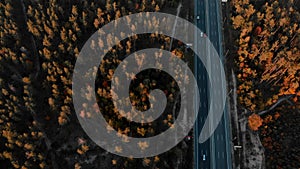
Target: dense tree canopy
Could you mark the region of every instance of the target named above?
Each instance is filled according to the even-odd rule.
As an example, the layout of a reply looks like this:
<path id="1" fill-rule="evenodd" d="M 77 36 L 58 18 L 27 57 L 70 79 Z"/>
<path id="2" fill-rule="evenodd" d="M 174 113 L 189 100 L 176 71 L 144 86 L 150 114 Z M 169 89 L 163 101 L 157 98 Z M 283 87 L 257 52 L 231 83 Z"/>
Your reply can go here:
<path id="1" fill-rule="evenodd" d="M 299 25 L 300 21 L 300 9 L 299 2 L 294 0 L 282 1 L 276 0 L 272 1 L 250 0 L 231 0 L 232 10 L 231 15 L 232 27 L 236 41 L 236 52 L 234 57 L 235 63 L 235 70 L 238 80 L 238 100 L 241 107 L 248 109 L 247 115 L 249 128 L 254 131 L 260 131 L 263 144 L 265 146 L 267 155 L 266 168 L 286 168 L 289 162 L 289 168 L 299 168 L 299 158 L 297 159 L 298 148 L 293 151 L 292 158 L 280 156 L 284 159 L 278 160 L 274 158 L 279 151 L 286 152 L 283 147 L 289 145 L 283 145 L 282 138 L 293 133 L 284 132 L 291 130 L 297 131 L 297 129 L 283 129 L 283 127 L 277 127 L 282 124 L 281 115 L 285 118 L 291 116 L 289 119 L 298 118 L 299 111 L 300 85 L 299 87 L 300 75 L 300 29 Z M 295 121 L 291 120 L 289 124 L 284 124 L 290 126 L 294 126 Z"/>
<path id="2" fill-rule="evenodd" d="M 299 86 L 300 70 L 300 49 L 299 43 L 300 37 L 300 26 L 299 28 L 300 14 L 298 8 L 295 6 L 293 1 L 283 2 L 279 1 L 267 2 L 261 6 L 257 5 L 254 1 L 243 0 L 245 1 L 231 1 L 234 5 L 235 11 L 232 16 L 233 28 L 239 32 L 239 38 L 237 41 L 238 48 L 236 60 L 238 77 L 240 81 L 238 89 L 239 99 L 240 103 L 250 110 L 256 112 L 263 110 L 277 102 L 280 96 L 294 95 L 292 99 L 296 104 L 300 96 L 300 90 Z"/>
<path id="3" fill-rule="evenodd" d="M 161 168 L 170 167 L 176 164 L 174 159 L 179 158 L 178 154 L 185 152 L 178 147 L 185 146 L 185 142 L 179 145 L 174 150 L 162 155 L 143 159 L 134 159 L 122 158 L 108 153 L 97 146 L 85 135 L 77 120 L 72 103 L 72 74 L 79 52 L 87 38 L 104 25 L 111 21 L 127 14 L 144 11 L 158 11 L 166 7 L 175 6 L 178 2 L 174 0 L 169 2 L 155 0 L 149 1 L 114 1 L 110 0 L 102 1 L 59 1 L 55 0 L 43 1 L 4 0 L 0 2 L 0 71 L 1 75 L 0 82 L 1 87 L 0 112 L 0 161 L 2 168 L 85 168 L 140 168 L 150 166 Z M 98 103 L 103 110 L 109 124 L 115 128 L 119 133 L 142 137 L 154 134 L 155 125 L 126 127 L 127 121 L 115 121 L 119 116 L 108 100 L 111 99 L 110 86 L 112 75 L 116 66 L 123 60 L 118 56 L 130 54 L 141 47 L 147 47 L 143 40 L 148 40 L 160 48 L 168 48 L 170 41 L 165 42 L 169 37 L 158 34 L 133 36 L 123 41 L 114 47 L 99 67 L 97 85 Z M 144 84 L 137 75 L 131 95 L 133 104 L 140 109 L 147 109 L 149 90 L 155 86 L 158 80 L 153 79 Z M 173 103 L 176 98 L 176 87 L 175 83 L 169 83 L 165 89 L 166 94 Z M 186 54 L 182 44 L 174 43 L 172 50 L 180 57 L 184 59 Z M 170 113 L 161 119 L 164 126 L 160 126 L 160 130 L 172 126 L 173 118 Z M 100 40 L 93 45 L 103 48 L 103 40 L 114 41 L 108 37 Z M 79 115 L 85 118 L 89 116 L 89 112 L 83 112 Z M 141 148 L 147 147 L 147 143 L 140 143 Z M 116 151 L 121 151 L 121 147 L 116 147 Z M 145 27 L 150 22 L 145 21 Z M 90 97 L 88 92 L 86 98 Z M 147 76 L 147 71 L 143 76 Z"/>

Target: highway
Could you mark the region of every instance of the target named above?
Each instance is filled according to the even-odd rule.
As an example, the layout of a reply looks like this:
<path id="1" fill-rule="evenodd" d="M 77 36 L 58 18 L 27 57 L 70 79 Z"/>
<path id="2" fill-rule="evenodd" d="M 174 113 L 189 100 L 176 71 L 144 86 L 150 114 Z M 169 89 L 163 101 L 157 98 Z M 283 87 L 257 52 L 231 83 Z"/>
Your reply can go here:
<path id="1" fill-rule="evenodd" d="M 200 145 L 198 138 L 200 134 L 202 128 L 206 119 L 207 114 L 209 105 L 209 93 L 208 88 L 209 82 L 207 73 L 201 61 L 195 57 L 195 64 L 194 71 L 196 76 L 200 94 L 200 111 L 194 129 L 194 147 L 195 169 L 232 169 L 231 154 L 231 143 L 229 123 L 229 118 L 225 107 L 224 113 L 222 119 L 214 133 L 210 139 Z M 201 38 L 206 35 L 210 40 L 216 49 L 219 55 L 224 64 L 223 50 L 222 45 L 223 44 L 222 37 L 222 27 L 221 4 L 221 0 L 195 0 L 195 9 L 194 13 L 195 17 L 195 24 L 206 34 L 200 36 L 195 34 L 195 40 L 194 44 L 197 45 L 197 38 Z M 206 55 L 209 59 L 210 53 L 211 52 L 207 51 Z M 226 90 L 226 86 L 224 86 L 224 90 Z M 208 59 L 208 66 L 210 61 Z"/>

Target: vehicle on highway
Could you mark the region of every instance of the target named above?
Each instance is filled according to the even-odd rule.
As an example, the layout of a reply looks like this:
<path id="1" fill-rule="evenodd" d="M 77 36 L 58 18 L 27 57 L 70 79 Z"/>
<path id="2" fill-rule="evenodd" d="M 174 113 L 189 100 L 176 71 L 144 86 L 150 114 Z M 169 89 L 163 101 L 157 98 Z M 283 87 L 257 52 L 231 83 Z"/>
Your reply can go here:
<path id="1" fill-rule="evenodd" d="M 204 153 L 203 156 L 202 160 L 205 161 L 206 161 L 206 155 Z"/>

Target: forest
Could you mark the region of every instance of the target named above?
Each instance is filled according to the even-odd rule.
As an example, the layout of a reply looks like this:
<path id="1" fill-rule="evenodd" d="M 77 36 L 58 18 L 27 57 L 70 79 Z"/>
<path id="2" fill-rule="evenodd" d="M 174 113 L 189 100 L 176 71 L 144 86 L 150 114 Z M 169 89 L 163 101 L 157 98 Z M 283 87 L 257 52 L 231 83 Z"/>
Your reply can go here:
<path id="1" fill-rule="evenodd" d="M 226 40 L 234 43 L 234 45 L 227 45 L 228 54 L 227 59 L 227 65 L 233 65 L 237 80 L 237 94 L 239 121 L 242 122 L 246 117 L 247 129 L 252 134 L 258 135 L 261 141 L 261 147 L 258 148 L 264 151 L 264 156 L 265 168 L 271 169 L 288 168 L 300 168 L 300 162 L 299 135 L 300 131 L 298 126 L 300 114 L 299 107 L 300 89 L 299 85 L 300 77 L 300 2 L 295 0 L 282 1 L 276 0 L 272 1 L 258 0 L 231 0 L 229 6 L 230 16 L 226 25 L 229 32 Z M 256 168 L 249 163 L 258 159 L 254 154 L 252 159 L 245 159 L 244 168 Z M 252 137 L 246 137 L 249 141 Z M 248 147 L 254 146 L 249 143 Z"/>
<path id="2" fill-rule="evenodd" d="M 107 152 L 95 144 L 83 131 L 74 112 L 72 100 L 72 74 L 76 60 L 84 44 L 93 33 L 109 22 L 132 13 L 157 11 L 175 14 L 179 0 L 131 0 L 127 1 L 99 0 L 84 1 L 80 0 L 40 0 L 1 0 L 0 5 L 0 116 L 0 166 L 5 169 L 16 168 L 24 169 L 47 168 L 73 168 L 77 169 L 92 168 L 118 169 L 123 168 L 138 169 L 145 168 L 168 169 L 193 167 L 193 141 L 185 139 L 168 152 L 149 158 L 138 159 L 121 157 Z M 258 151 L 246 158 L 240 149 L 235 155 L 236 163 L 242 168 L 255 168 L 259 165 L 269 169 L 300 168 L 300 124 L 300 85 L 300 1 L 294 0 L 281 1 L 253 0 L 229 0 L 223 10 L 226 61 L 225 65 L 227 76 L 231 76 L 232 71 L 237 82 L 236 92 L 238 120 L 241 125 L 236 127 L 244 133 L 233 133 L 238 138 L 243 137 L 250 142 L 243 142 L 233 138 L 233 144 L 244 144 L 244 150 L 253 148 L 252 142 L 254 137 L 261 145 Z M 190 63 L 192 55 L 181 42 L 160 34 L 148 34 L 128 37 L 112 49 L 100 65 L 97 73 L 96 90 L 98 104 L 109 124 L 120 133 L 138 137 L 144 137 L 154 135 L 172 126 L 175 117 L 178 94 L 178 87 L 171 77 L 161 72 L 144 71 L 133 78 L 131 97 L 132 104 L 142 111 L 149 107 L 148 95 L 150 90 L 161 86 L 169 101 L 169 112 L 160 118 L 160 124 L 143 125 L 131 124 L 132 128 L 127 128 L 129 122 L 119 117 L 118 113 L 112 108 L 111 95 L 108 91 L 114 70 L 124 57 L 136 51 L 150 46 L 170 50 L 179 58 Z M 190 1 L 182 1 L 184 10 L 180 13 L 181 17 L 193 21 L 193 8 Z M 82 112 L 81 117 L 90 117 L 89 112 Z M 170 83 L 159 83 L 161 78 Z M 101 47 L 102 42 L 93 45 Z M 141 143 L 141 148 L 148 146 Z M 121 151 L 117 146 L 115 151 Z"/>
<path id="3" fill-rule="evenodd" d="M 84 168 L 105 168 L 109 169 L 132 168 L 192 168 L 192 158 L 181 158 L 192 156 L 192 141 L 186 139 L 171 150 L 161 155 L 149 158 L 138 159 L 121 157 L 107 152 L 95 144 L 83 131 L 74 112 L 72 100 L 72 75 L 75 63 L 81 49 L 89 37 L 100 28 L 111 21 L 132 13 L 158 11 L 165 10 L 175 12 L 179 2 L 175 0 L 169 1 L 147 0 L 121 1 L 106 0 L 84 1 L 80 0 L 70 1 L 45 0 L 41 1 L 30 0 L 26 1 L 20 0 L 5 0 L 0 2 L 1 21 L 0 38 L 0 71 L 1 75 L 0 82 L 1 88 L 0 113 L 0 160 L 1 168 L 19 168 L 23 169 L 44 168 L 73 168 L 77 169 Z M 173 111 L 167 112 L 161 118 L 159 124 L 147 125 L 130 124 L 130 129 L 127 121 L 119 118 L 118 112 L 114 111 L 109 88 L 114 70 L 125 57 L 135 51 L 152 46 L 170 50 L 177 56 L 184 60 L 190 53 L 186 51 L 184 45 L 175 39 L 171 46 L 171 38 L 160 34 L 148 34 L 129 37 L 111 49 L 100 65 L 97 75 L 96 85 L 97 101 L 107 121 L 119 133 L 137 137 L 145 137 L 164 130 L 173 124 Z M 131 86 L 132 90 L 131 96 L 132 104 L 141 110 L 146 109 L 149 104 L 147 96 L 152 89 L 162 87 L 170 102 L 168 106 L 175 107 L 178 90 L 174 80 L 169 76 L 160 72 L 145 71 L 137 75 Z M 83 118 L 90 116 L 89 112 L 83 112 L 79 115 Z M 191 17 L 187 10 L 183 10 L 180 15 Z M 160 83 L 161 78 L 168 80 L 169 84 Z M 101 40 L 96 44 L 101 48 L 103 44 Z M 189 4 L 183 3 L 185 9 L 189 8 Z M 115 147 L 115 151 L 121 151 L 119 147 Z M 140 144 L 141 148 L 148 145 Z M 150 44 L 143 41 L 150 41 Z"/>

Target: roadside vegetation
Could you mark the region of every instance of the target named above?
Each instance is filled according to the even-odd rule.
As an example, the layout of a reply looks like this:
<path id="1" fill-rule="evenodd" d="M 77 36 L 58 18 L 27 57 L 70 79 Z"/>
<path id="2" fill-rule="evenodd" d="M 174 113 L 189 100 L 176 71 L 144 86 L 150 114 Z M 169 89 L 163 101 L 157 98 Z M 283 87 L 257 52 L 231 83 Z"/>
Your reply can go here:
<path id="1" fill-rule="evenodd" d="M 300 98 L 300 28 L 300 2 L 295 0 L 282 1 L 276 0 L 272 1 L 258 0 L 231 0 L 230 3 L 231 14 L 230 18 L 231 22 L 231 28 L 229 27 L 234 42 L 234 46 L 228 47 L 231 51 L 229 57 L 233 57 L 234 65 L 234 70 L 237 80 L 237 98 L 239 110 L 240 122 L 246 117 L 247 128 L 258 134 L 262 143 L 265 154 L 265 168 L 300 168 L 300 146 L 298 141 L 299 127 L 296 127 L 299 122 L 299 118 Z M 251 165 L 245 164 L 245 168 L 250 168 Z"/>

